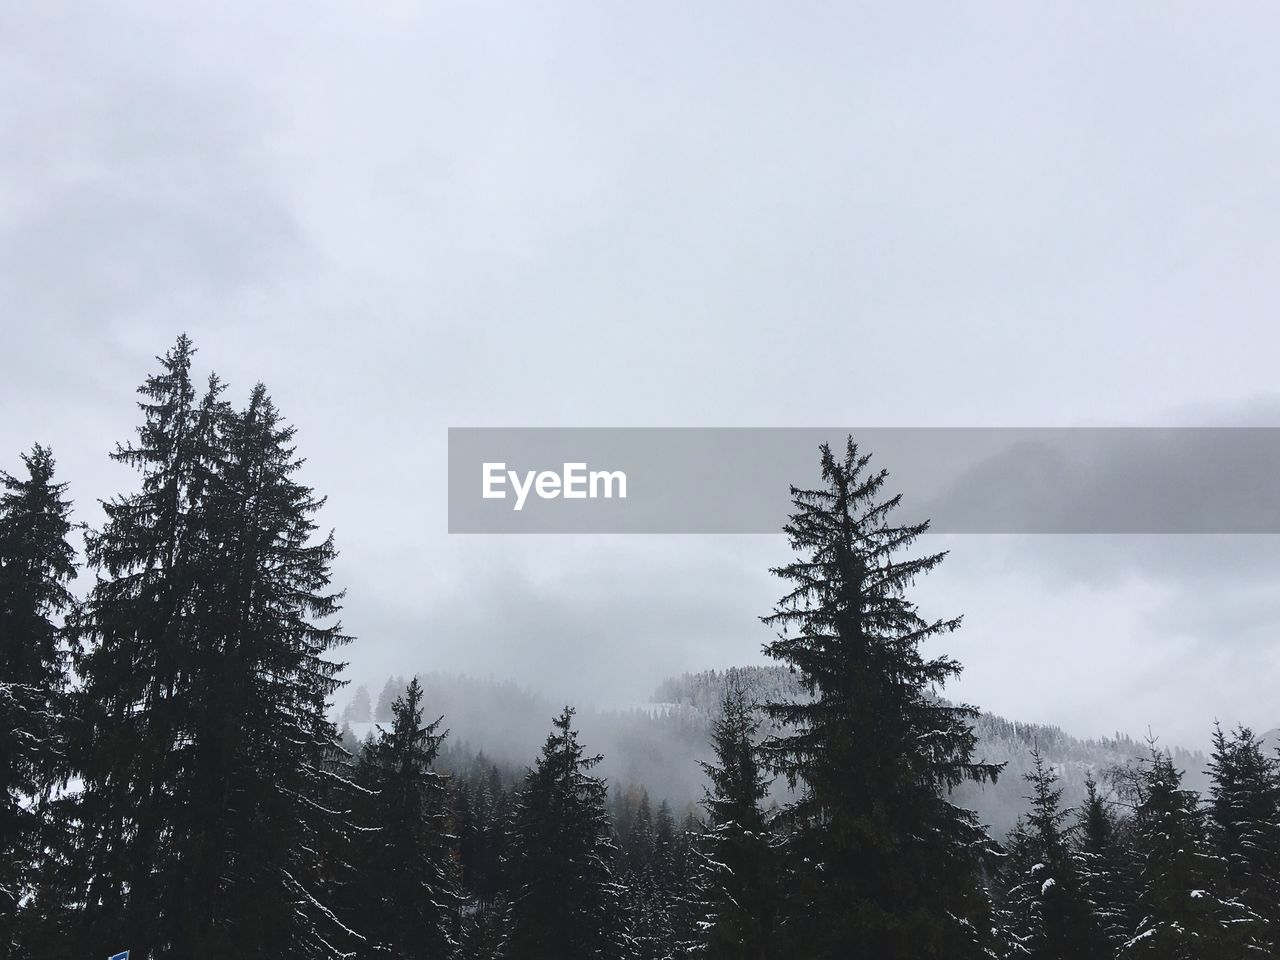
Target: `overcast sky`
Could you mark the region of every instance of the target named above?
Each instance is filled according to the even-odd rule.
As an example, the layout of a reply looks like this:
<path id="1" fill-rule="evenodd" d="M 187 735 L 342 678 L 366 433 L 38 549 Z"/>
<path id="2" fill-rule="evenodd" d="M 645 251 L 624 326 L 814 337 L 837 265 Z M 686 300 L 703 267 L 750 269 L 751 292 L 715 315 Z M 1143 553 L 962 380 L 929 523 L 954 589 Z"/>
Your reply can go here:
<path id="1" fill-rule="evenodd" d="M 1267 3 L 592 4 L 274 3 L 72 5 L 45 0 L 0 6 L 0 463 L 11 470 L 32 441 L 51 443 L 84 520 L 98 521 L 94 500 L 130 488 L 134 478 L 105 454 L 134 427 L 133 389 L 180 330 L 242 396 L 261 378 L 299 429 L 307 480 L 330 499 L 322 521 L 337 528 L 353 678 L 378 688 L 387 674 L 446 668 L 526 681 L 550 694 L 612 703 L 643 699 L 665 673 L 755 661 L 768 634 L 757 622 L 779 593 L 764 567 L 787 557 L 781 537 L 450 537 L 445 531 L 445 428 L 464 425 L 1099 425 L 1280 423 L 1277 383 L 1280 219 L 1279 8 Z M 966 614 L 966 627 L 945 644 L 968 667 L 957 693 L 1001 713 L 1094 735 L 1124 729 L 1198 743 L 1213 718 L 1279 726 L 1280 543 L 1272 538 L 1005 538 L 951 537 L 952 558 L 920 591 L 925 614 Z"/>

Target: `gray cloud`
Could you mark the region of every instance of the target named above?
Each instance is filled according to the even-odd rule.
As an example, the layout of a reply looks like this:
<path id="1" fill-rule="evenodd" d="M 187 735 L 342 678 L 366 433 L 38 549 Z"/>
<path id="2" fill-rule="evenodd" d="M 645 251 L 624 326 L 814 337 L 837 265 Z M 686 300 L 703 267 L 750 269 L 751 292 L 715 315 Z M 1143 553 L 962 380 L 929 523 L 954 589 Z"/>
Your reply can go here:
<path id="1" fill-rule="evenodd" d="M 1275 397 L 1280 135 L 1272 102 L 1280 71 L 1272 47 L 1280 12 L 1270 8 L 1097 4 L 776 8 L 738 4 L 613 6 L 228 4 L 199 11 L 136 1 L 93 10 L 56 2 L 0 10 L 0 310 L 0 461 L 39 439 L 52 443 L 86 520 L 94 501 L 131 481 L 104 453 L 133 426 L 132 388 L 184 327 L 240 394 L 262 377 L 299 428 L 309 481 L 330 497 L 325 519 L 337 526 L 359 679 L 439 665 L 504 673 L 574 662 L 546 682 L 619 685 L 608 696 L 643 697 L 655 672 L 742 660 L 761 643 L 752 622 L 777 593 L 760 573 L 778 547 L 676 540 L 480 542 L 445 535 L 444 434 L 449 425 L 1075 425 L 1155 423 L 1165 410 L 1214 411 L 1251 397 Z M 961 688 L 992 708 L 1079 728 L 1201 726 L 1221 701 L 1260 727 L 1274 726 L 1274 664 L 1240 658 L 1266 646 L 1268 547 L 1170 550 L 1167 544 L 1087 545 L 1071 557 L 1044 541 L 1019 554 L 994 541 L 964 540 L 924 599 L 969 618 L 953 649 L 970 665 Z M 1232 595 L 1237 574 L 1260 592 Z"/>

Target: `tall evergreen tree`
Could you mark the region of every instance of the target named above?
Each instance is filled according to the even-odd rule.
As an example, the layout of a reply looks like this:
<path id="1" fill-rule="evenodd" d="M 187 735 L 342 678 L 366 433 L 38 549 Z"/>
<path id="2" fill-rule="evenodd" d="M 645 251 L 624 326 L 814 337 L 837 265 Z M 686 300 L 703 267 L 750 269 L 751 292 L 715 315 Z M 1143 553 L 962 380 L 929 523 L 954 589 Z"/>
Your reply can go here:
<path id="1" fill-rule="evenodd" d="M 700 888 L 701 858 L 697 848 L 703 833 L 704 826 L 691 805 L 676 828 L 672 847 L 671 916 L 672 957 L 678 960 L 696 955 L 701 949 L 701 933 L 704 920 L 704 903 Z"/>
<path id="2" fill-rule="evenodd" d="M 478 765 L 479 769 L 459 787 L 457 799 L 460 861 L 463 888 L 482 908 L 492 905 L 499 897 L 501 880 L 501 860 L 504 853 L 509 805 L 509 795 L 496 765 Z M 477 761 L 484 761 L 482 754 Z"/>
<path id="3" fill-rule="evenodd" d="M 661 960 L 669 954 L 672 935 L 667 891 L 663 889 L 656 870 L 657 841 L 652 807 L 647 790 L 640 786 L 634 808 L 623 825 L 615 825 L 620 837 L 623 854 L 623 867 L 620 877 L 628 935 L 634 946 L 634 960 Z"/>
<path id="4" fill-rule="evenodd" d="M 654 817 L 653 830 L 654 839 L 653 868 L 656 882 L 665 892 L 674 889 L 678 879 L 676 873 L 677 843 L 677 829 L 670 803 L 664 798 L 660 803 Z"/>
<path id="5" fill-rule="evenodd" d="M 505 870 L 512 805 L 512 795 L 496 765 L 485 762 L 482 753 L 477 759 L 471 784 L 467 817 L 460 819 L 459 828 L 462 832 L 461 861 L 463 887 L 469 901 L 464 911 L 461 939 L 464 960 L 492 960 L 501 944 L 506 907 L 507 878 Z"/>
<path id="6" fill-rule="evenodd" d="M 31 883 L 43 844 L 40 829 L 50 788 L 66 773 L 65 730 L 67 649 L 59 619 L 74 603 L 67 586 L 75 574 L 75 553 L 67 538 L 72 528 L 65 484 L 54 482 L 54 461 L 50 450 L 38 445 L 22 457 L 26 475 L 18 478 L 0 470 L 0 954 L 18 953 L 15 942 L 18 905 L 33 894 Z"/>
<path id="7" fill-rule="evenodd" d="M 198 404 L 189 372 L 194 348 L 183 336 L 141 388 L 144 419 L 136 444 L 118 448 L 114 457 L 141 470 L 141 491 L 104 503 L 107 525 L 87 538 L 88 556 L 99 577 L 74 626 L 80 650 L 82 736 L 75 757 L 85 785 L 74 812 L 80 855 L 67 871 L 80 881 L 78 952 L 129 947 L 136 957 L 329 956 L 350 936 L 324 902 L 328 877 L 322 860 L 343 827 L 337 794 L 344 754 L 325 712 L 341 667 L 325 654 L 347 640 L 334 619 L 340 595 L 329 590 L 333 536 L 316 541 L 313 516 L 323 502 L 294 478 L 299 466 L 288 428 L 259 384 L 245 410 L 233 413 L 215 376 Z"/>
<path id="8" fill-rule="evenodd" d="M 372 714 L 371 699 L 366 686 L 360 685 L 356 690 L 351 700 L 348 704 L 343 713 L 342 719 L 347 722 L 366 723 L 370 722 Z"/>
<path id="9" fill-rule="evenodd" d="M 393 706 L 395 699 L 401 695 L 406 688 L 407 684 L 403 677 L 394 676 L 388 678 L 379 695 L 373 713 L 373 721 L 381 723 L 390 723 L 393 719 Z"/>
<path id="10" fill-rule="evenodd" d="M 1088 775 L 1085 782 L 1086 798 L 1077 812 L 1074 848 L 1080 864 L 1081 876 L 1092 903 L 1098 928 L 1111 953 L 1128 939 L 1128 932 L 1134 921 L 1133 915 L 1137 877 L 1128 848 L 1124 842 L 1120 825 L 1093 777 Z"/>
<path id="11" fill-rule="evenodd" d="M 1258 939 L 1274 952 L 1280 952 L 1280 762 L 1266 754 L 1261 743 L 1248 727 L 1239 727 L 1229 736 L 1217 725 L 1213 738 L 1213 749 L 1209 771 L 1211 781 L 1208 813 L 1210 836 L 1219 855 L 1225 861 L 1227 882 L 1231 891 L 1257 915 L 1261 926 Z"/>
<path id="12" fill-rule="evenodd" d="M 1214 852 L 1206 839 L 1204 819 L 1196 792 L 1182 788 L 1182 777 L 1168 753 L 1153 748 L 1138 777 L 1138 802 L 1135 817 L 1141 865 L 1140 923 L 1119 954 L 1124 958 L 1152 958 L 1156 960 L 1233 960 L 1266 955 L 1258 940 L 1259 924 L 1247 908 L 1227 893 L 1225 864 Z"/>
<path id="13" fill-rule="evenodd" d="M 623 955 L 619 893 L 612 876 L 616 850 L 610 838 L 605 806 L 607 790 L 604 782 L 589 773 L 603 758 L 586 754 L 572 725 L 574 711 L 568 707 L 557 717 L 534 768 L 527 774 L 514 811 L 510 868 L 515 889 L 510 928 L 503 955 L 512 960 L 609 960 Z"/>
<path id="14" fill-rule="evenodd" d="M 328 900 L 333 880 L 324 867 L 328 854 L 345 849 L 350 804 L 337 732 L 325 713 L 344 664 L 329 659 L 330 651 L 350 641 L 336 620 L 342 594 L 331 589 L 331 566 L 336 553 L 332 533 L 318 540 L 314 517 L 324 500 L 295 478 L 302 462 L 295 453 L 294 428 L 284 423 L 262 384 L 257 385 L 245 409 L 225 418 L 225 460 L 207 496 L 210 532 L 198 608 L 203 629 L 196 648 L 203 681 L 191 697 L 198 773 L 191 806 L 187 864 L 175 909 L 181 918 L 174 956 L 326 957 L 360 940 L 338 921 Z"/>
<path id="15" fill-rule="evenodd" d="M 1062 791 L 1055 773 L 1045 764 L 1038 749 L 1033 750 L 1034 769 L 1024 777 L 1031 788 L 1029 813 L 1014 831 L 1010 847 L 1002 906 L 1009 938 L 1008 957 L 1025 957 L 1034 960 L 1097 960 L 1110 952 L 1101 934 L 1079 864 L 1072 847 L 1071 812 L 1061 806 Z"/>
<path id="16" fill-rule="evenodd" d="M 822 489 L 791 489 L 795 510 L 785 528 L 798 559 L 773 571 L 792 586 L 766 621 L 782 630 L 765 652 L 794 669 L 811 698 L 768 704 L 768 712 L 784 730 L 765 744 L 769 760 L 802 794 L 787 809 L 794 863 L 800 867 L 802 907 L 794 913 L 803 955 L 816 958 L 944 957 L 948 960 L 983 954 L 990 929 L 989 905 L 980 881 L 981 860 L 988 843 L 974 815 L 948 802 L 947 791 L 965 781 L 994 781 L 1000 766 L 973 761 L 975 709 L 944 704 L 933 693 L 961 670 L 956 660 L 922 656 L 921 643 L 957 629 L 959 618 L 926 622 L 905 595 L 907 587 L 942 561 L 942 552 L 908 559 L 901 556 L 927 529 L 928 523 L 896 526 L 888 521 L 901 496 L 879 499 L 888 472 L 872 472 L 850 437 L 842 459 L 822 445 Z"/>
<path id="17" fill-rule="evenodd" d="M 730 687 L 722 702 L 720 715 L 713 725 L 711 741 L 716 761 L 702 764 L 710 784 L 702 803 L 709 819 L 698 842 L 697 896 L 704 916 L 701 926 L 700 955 L 717 960 L 764 960 L 783 955 L 777 948 L 776 920 L 781 896 L 780 860 L 775 841 L 760 805 L 773 781 L 761 771 L 755 740 L 759 724 L 741 688 Z"/>
<path id="18" fill-rule="evenodd" d="M 685 855 L 680 849 L 681 840 L 669 802 L 664 799 L 659 804 L 653 816 L 653 848 L 649 874 L 652 891 L 654 921 L 649 932 L 653 955 L 663 960 L 684 956 L 684 943 L 688 938 L 683 935 L 680 928 L 685 903 L 688 899 L 687 874 L 682 872 L 681 857 Z"/>
<path id="19" fill-rule="evenodd" d="M 140 491 L 103 502 L 107 525 L 86 536 L 86 553 L 98 578 L 82 611 L 73 621 L 82 686 L 78 712 L 83 720 L 74 758 L 85 785 L 75 815 L 80 832 L 79 863 L 82 949 L 96 950 L 128 940 L 143 957 L 162 951 L 173 935 L 165 920 L 173 915 L 159 902 L 182 885 L 178 853 L 194 776 L 189 706 L 195 689 L 192 656 L 202 624 L 197 614 L 198 585 L 209 550 L 205 493 L 220 460 L 217 426 L 222 409 L 221 386 L 212 380 L 204 401 L 198 404 L 190 370 L 194 347 L 184 335 L 160 361 L 161 369 L 139 388 L 143 418 L 136 443 L 117 447 L 111 457 L 141 472 Z"/>
<path id="20" fill-rule="evenodd" d="M 368 941 L 359 953 L 366 956 L 387 956 L 401 960 L 445 960 L 458 952 L 455 936 L 458 889 L 445 778 L 432 770 L 446 733 L 438 731 L 442 719 L 423 725 L 422 688 L 415 677 L 393 705 L 393 723 L 360 758 L 356 782 L 368 792 L 369 826 L 374 828 L 363 837 L 358 922 Z"/>
<path id="21" fill-rule="evenodd" d="M 639 874 L 649 871 L 652 866 L 654 851 L 654 841 L 652 809 L 647 789 L 640 788 L 638 801 L 628 824 L 625 836 L 621 837 L 626 866 L 632 872 Z"/>

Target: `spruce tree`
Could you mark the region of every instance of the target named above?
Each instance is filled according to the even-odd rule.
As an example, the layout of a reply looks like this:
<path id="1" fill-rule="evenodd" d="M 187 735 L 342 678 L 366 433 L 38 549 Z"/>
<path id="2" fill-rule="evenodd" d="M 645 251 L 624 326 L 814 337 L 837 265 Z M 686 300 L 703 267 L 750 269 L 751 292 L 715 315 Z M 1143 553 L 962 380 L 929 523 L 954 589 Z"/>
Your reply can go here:
<path id="1" fill-rule="evenodd" d="M 701 949 L 701 935 L 705 907 L 701 893 L 699 871 L 702 864 L 697 849 L 704 828 L 691 805 L 677 828 L 673 846 L 671 899 L 672 955 L 675 959 L 695 956 Z"/>
<path id="2" fill-rule="evenodd" d="M 1031 788 L 1030 809 L 1013 833 L 1006 869 L 1002 909 L 1009 938 L 1007 955 L 1012 958 L 1025 957 L 1034 960 L 1095 960 L 1108 954 L 1107 942 L 1101 935 L 1082 872 L 1072 846 L 1071 812 L 1061 806 L 1062 791 L 1055 773 L 1045 764 L 1038 749 L 1033 750 L 1034 769 L 1024 777 Z"/>
<path id="3" fill-rule="evenodd" d="M 99 576 L 74 626 L 80 650 L 82 732 L 73 758 L 85 784 L 72 816 L 80 838 L 75 857 L 64 858 L 81 915 L 75 952 L 128 947 L 136 957 L 325 956 L 358 938 L 339 923 L 325 901 L 335 881 L 324 864 L 345 829 L 340 783 L 346 757 L 325 714 L 340 668 L 326 653 L 347 640 L 334 619 L 340 595 L 329 590 L 333 537 L 316 540 L 313 516 L 323 502 L 294 477 L 300 465 L 287 427 L 260 385 L 245 410 L 233 413 L 215 376 L 198 404 L 190 373 L 193 346 L 182 336 L 141 389 L 143 418 L 136 444 L 118 448 L 114 456 L 143 474 L 139 492 L 103 503 L 108 523 L 87 538 L 88 558 Z"/>
<path id="4" fill-rule="evenodd" d="M 348 755 L 352 763 L 360 750 L 360 744 L 354 732 L 348 723 L 345 722 L 339 732 L 339 743 L 342 748 Z"/>
<path id="5" fill-rule="evenodd" d="M 672 891 L 677 883 L 676 869 L 677 845 L 677 829 L 669 801 L 662 799 L 654 817 L 653 831 L 654 839 L 653 868 L 656 882 L 661 890 Z"/>
<path id="6" fill-rule="evenodd" d="M 929 524 L 893 525 L 889 520 L 901 497 L 880 498 L 888 471 L 875 472 L 850 438 L 842 459 L 821 447 L 822 489 L 791 489 L 795 510 L 785 528 L 797 560 L 772 571 L 792 586 L 765 622 L 781 629 L 765 652 L 795 670 L 809 698 L 767 704 L 769 714 L 783 731 L 766 743 L 766 757 L 801 794 L 786 810 L 792 859 L 797 868 L 799 904 L 791 914 L 801 953 L 809 958 L 959 958 L 983 954 L 990 929 L 989 904 L 979 879 L 988 842 L 974 815 L 948 802 L 948 791 L 966 781 L 993 781 L 1001 767 L 973 761 L 975 710 L 938 701 L 935 691 L 962 669 L 952 658 L 924 658 L 920 644 L 957 629 L 960 618 L 925 621 L 905 594 L 909 585 L 943 561 L 943 553 L 907 558 L 902 555 L 927 529 Z"/>
<path id="7" fill-rule="evenodd" d="M 1258 916 L 1261 926 L 1257 938 L 1274 952 L 1280 950 L 1280 763 L 1265 753 L 1261 743 L 1248 727 L 1239 727 L 1229 736 L 1217 725 L 1213 738 L 1213 749 L 1209 771 L 1211 779 L 1208 813 L 1210 836 L 1219 856 L 1225 861 L 1227 883 L 1231 891 Z"/>
<path id="8" fill-rule="evenodd" d="M 671 941 L 671 923 L 666 891 L 662 888 L 656 867 L 657 839 L 651 803 L 647 790 L 640 786 L 635 805 L 623 828 L 618 829 L 623 853 L 623 868 L 620 873 L 620 884 L 623 890 L 623 905 L 628 935 L 633 944 L 635 960 L 660 960 L 668 955 Z"/>
<path id="9" fill-rule="evenodd" d="M 529 770 L 519 794 L 513 818 L 510 869 L 514 888 L 510 925 L 503 955 L 511 960 L 609 960 L 623 955 L 619 893 L 612 874 L 617 850 L 610 839 L 606 808 L 606 784 L 589 773 L 603 758 L 586 754 L 572 725 L 574 711 L 569 706 L 557 717 L 533 769 Z"/>
<path id="10" fill-rule="evenodd" d="M 681 914 L 688 897 L 686 877 L 681 874 L 679 859 L 682 855 L 678 830 L 669 802 L 664 799 L 659 804 L 653 818 L 653 849 L 650 873 L 654 900 L 654 920 L 650 934 L 654 955 L 665 960 L 681 955 L 682 934 L 679 929 Z"/>
<path id="11" fill-rule="evenodd" d="M 1136 877 L 1117 819 L 1100 791 L 1092 775 L 1086 778 L 1086 798 L 1077 812 L 1074 847 L 1080 866 L 1081 876 L 1091 901 L 1098 929 L 1110 951 L 1117 949 L 1128 937 L 1128 930 L 1132 923 Z"/>
<path id="12" fill-rule="evenodd" d="M 344 722 L 368 723 L 371 719 L 372 712 L 370 696 L 366 686 L 359 685 L 343 713 L 342 718 Z"/>
<path id="13" fill-rule="evenodd" d="M 194 347 L 184 335 L 160 361 L 161 369 L 140 386 L 142 419 L 135 443 L 119 446 L 111 457 L 141 472 L 139 491 L 103 502 L 107 525 L 86 535 L 86 556 L 98 576 L 85 605 L 71 623 L 77 646 L 77 671 L 84 682 L 77 702 L 81 722 L 73 758 L 84 785 L 74 815 L 80 839 L 76 865 L 81 883 L 79 932 L 85 951 L 129 943 L 140 957 L 159 954 L 173 938 L 171 903 L 161 902 L 183 886 L 179 849 L 187 827 L 186 813 L 194 778 L 190 704 L 196 688 L 194 651 L 203 625 L 197 611 L 199 587 L 209 549 L 205 496 L 220 459 L 217 428 L 222 409 L 220 384 L 212 380 L 203 402 L 198 404 L 190 370 Z"/>
<path id="14" fill-rule="evenodd" d="M 1226 865 L 1212 849 L 1206 838 L 1204 818 L 1196 792 L 1182 788 L 1182 773 L 1176 769 L 1169 754 L 1153 747 L 1149 758 L 1139 772 L 1137 786 L 1139 792 L 1135 820 L 1141 864 L 1139 905 L 1141 918 L 1135 931 L 1119 952 L 1122 958 L 1152 958 L 1156 960 L 1234 960 L 1265 955 L 1258 939 L 1259 925 L 1255 916 L 1226 890 Z"/>
<path id="15" fill-rule="evenodd" d="M 640 788 L 638 802 L 627 826 L 626 834 L 622 839 L 626 867 L 631 872 L 638 875 L 649 871 L 652 866 L 654 851 L 654 841 L 652 809 L 647 790 Z"/>
<path id="16" fill-rule="evenodd" d="M 464 912 L 461 937 L 462 956 L 467 960 L 489 960 L 496 955 L 502 939 L 507 881 L 505 870 L 512 801 L 511 794 L 496 765 L 486 763 L 482 754 L 477 758 L 474 777 L 469 789 L 470 800 L 467 818 L 460 821 L 458 828 L 463 834 L 462 870 L 464 891 L 469 900 Z"/>
<path id="17" fill-rule="evenodd" d="M 189 815 L 188 866 L 178 890 L 179 931 L 175 956 L 327 957 L 360 941 L 358 936 L 338 921 L 330 901 L 338 881 L 325 865 L 348 847 L 350 785 L 343 778 L 347 758 L 325 713 L 344 664 L 329 659 L 330 651 L 350 641 L 336 620 L 342 593 L 331 589 L 331 566 L 336 553 L 332 533 L 318 539 L 314 516 L 324 501 L 295 477 L 301 465 L 294 446 L 295 429 L 285 424 L 260 383 L 244 409 L 225 418 L 225 460 L 207 496 L 210 534 L 198 606 L 202 628 L 197 647 L 203 681 L 191 696 L 198 774 Z"/>
<path id="18" fill-rule="evenodd" d="M 495 903 L 500 893 L 501 877 L 500 861 L 504 852 L 509 803 L 509 794 L 495 765 L 481 763 L 484 759 L 482 754 L 478 759 L 478 769 L 469 780 L 463 782 L 458 789 L 456 803 L 458 822 L 461 879 L 464 890 L 474 900 L 477 907 L 484 908 Z"/>
<path id="19" fill-rule="evenodd" d="M 352 918 L 367 939 L 360 956 L 387 956 L 409 960 L 445 960 L 457 953 L 456 930 L 458 883 L 453 859 L 454 839 L 450 830 L 449 798 L 445 778 L 432 770 L 447 732 L 439 732 L 442 719 L 423 725 L 422 688 L 415 677 L 392 706 L 393 720 L 391 730 L 381 730 L 378 738 L 360 758 L 356 782 L 368 792 L 367 825 L 373 828 L 363 835 L 358 914 Z"/>
<path id="20" fill-rule="evenodd" d="M 393 719 L 393 706 L 395 699 L 401 695 L 406 688 L 407 684 L 403 677 L 394 676 L 388 678 L 379 695 L 372 718 L 375 722 L 384 723 L 390 723 Z"/>
<path id="21" fill-rule="evenodd" d="M 770 790 L 771 778 L 761 772 L 755 740 L 759 724 L 741 688 L 732 687 L 726 692 L 711 738 L 715 762 L 701 764 L 710 783 L 702 803 L 709 818 L 698 841 L 697 896 L 703 914 L 699 955 L 716 960 L 762 960 L 781 955 L 777 943 L 776 921 L 781 893 L 779 852 L 760 804 Z"/>
<path id="22" fill-rule="evenodd" d="M 44 845 L 41 835 L 50 790 L 66 773 L 66 725 L 67 651 L 60 618 L 74 603 L 67 586 L 75 574 L 75 553 L 67 538 L 72 528 L 65 484 L 54 482 L 54 460 L 49 449 L 38 445 L 22 457 L 26 475 L 19 478 L 0 470 L 0 954 L 17 953 L 17 907 L 35 893 L 31 885 Z"/>

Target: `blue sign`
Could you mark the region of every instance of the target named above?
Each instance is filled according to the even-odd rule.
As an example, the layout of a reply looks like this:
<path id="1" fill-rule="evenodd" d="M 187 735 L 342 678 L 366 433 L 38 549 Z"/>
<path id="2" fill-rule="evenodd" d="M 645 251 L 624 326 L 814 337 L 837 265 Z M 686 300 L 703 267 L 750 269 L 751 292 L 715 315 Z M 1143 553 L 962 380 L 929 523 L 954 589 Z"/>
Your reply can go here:
<path id="1" fill-rule="evenodd" d="M 111 956 L 107 960 L 129 960 L 129 951 L 127 950 Z"/>

